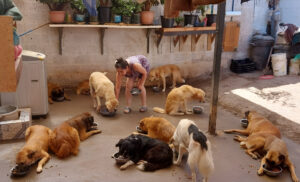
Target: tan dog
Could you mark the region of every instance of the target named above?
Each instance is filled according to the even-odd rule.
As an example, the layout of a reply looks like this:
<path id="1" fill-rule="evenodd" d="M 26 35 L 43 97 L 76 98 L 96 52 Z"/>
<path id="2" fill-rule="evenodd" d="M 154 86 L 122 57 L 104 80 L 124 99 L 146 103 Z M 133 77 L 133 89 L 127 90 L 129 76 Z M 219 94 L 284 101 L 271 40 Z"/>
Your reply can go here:
<path id="1" fill-rule="evenodd" d="M 139 127 L 142 131 L 147 132 L 147 134 L 149 137 L 161 140 L 167 143 L 169 143 L 173 135 L 176 128 L 175 127 L 172 123 L 165 119 L 160 117 L 145 117 L 147 118 L 143 118 L 139 123 Z"/>
<path id="2" fill-rule="evenodd" d="M 166 113 L 170 115 L 177 115 L 192 114 L 192 111 L 188 111 L 187 106 L 187 101 L 190 100 L 199 100 L 200 102 L 204 102 L 205 100 L 205 93 L 203 90 L 187 85 L 180 86 L 182 87 L 172 89 L 170 93 L 168 94 L 165 106 L 165 109 L 160 108 L 156 107 L 153 108 L 153 111 L 161 113 Z M 183 112 L 178 112 L 181 108 Z"/>
<path id="3" fill-rule="evenodd" d="M 165 65 L 152 69 L 149 74 L 149 80 L 152 81 L 156 80 L 159 81 L 159 79 L 161 79 L 163 83 L 163 90 L 161 91 L 165 92 L 166 88 L 166 77 L 172 76 L 172 87 L 170 88 L 174 88 L 176 86 L 176 82 L 183 83 L 185 83 L 185 81 L 182 77 L 180 72 L 180 68 L 177 66 L 173 64 L 167 64 L 169 65 Z M 158 82 L 158 86 L 159 88 L 160 86 L 160 82 Z"/>
<path id="4" fill-rule="evenodd" d="M 263 175 L 263 168 L 264 164 L 268 169 L 282 164 L 288 165 L 292 178 L 294 182 L 298 182 L 299 181 L 295 173 L 294 166 L 292 162 L 290 161 L 286 145 L 283 140 L 280 139 L 281 135 L 279 129 L 275 126 L 268 120 L 256 112 L 251 110 L 251 112 L 247 111 L 245 115 L 248 121 L 248 127 L 244 130 L 234 129 L 228 130 L 224 130 L 225 133 L 231 133 L 236 132 L 248 136 L 248 137 L 235 136 L 234 139 L 240 142 L 240 145 L 246 149 L 246 153 L 256 160 L 260 157 L 258 152 L 262 149 L 267 154 L 263 157 L 258 173 L 259 175 Z"/>
<path id="5" fill-rule="evenodd" d="M 70 156 L 71 154 L 76 155 L 79 151 L 80 140 L 81 141 L 83 141 L 89 137 L 94 134 L 101 133 L 101 131 L 97 129 L 94 128 L 94 126 L 97 126 L 92 115 L 90 113 L 86 112 L 76 116 L 62 123 L 61 125 L 54 129 L 53 133 L 50 137 L 50 149 L 55 153 L 57 157 L 62 158 L 64 158 Z"/>
<path id="6" fill-rule="evenodd" d="M 20 150 L 16 157 L 16 164 L 19 166 L 28 167 L 37 162 L 38 160 L 38 166 L 36 171 L 39 173 L 42 172 L 43 165 L 50 159 L 50 155 L 48 153 L 49 139 L 52 132 L 50 129 L 44 126 L 40 125 L 35 125 L 28 128 L 27 129 L 25 133 L 25 137 L 26 143 L 24 147 Z"/>
<path id="7" fill-rule="evenodd" d="M 281 135 L 279 129 L 275 126 L 267 119 L 262 116 L 256 112 L 254 111 L 248 111 L 244 113 L 248 121 L 248 125 L 246 129 L 244 130 L 235 129 L 227 130 L 223 131 L 226 133 L 234 133 L 232 132 L 240 133 L 240 134 L 248 136 L 255 133 L 264 133 L 264 134 L 268 133 L 278 137 L 279 138 L 281 138 Z"/>
<path id="8" fill-rule="evenodd" d="M 114 85 L 105 75 L 107 74 L 105 73 L 97 72 L 93 72 L 90 76 L 89 80 L 90 90 L 91 97 L 93 98 L 94 106 L 95 109 L 96 107 L 97 112 L 100 112 L 101 102 L 100 103 L 100 98 L 105 98 L 106 101 L 105 104 L 109 112 L 113 112 L 118 106 L 119 103 L 115 96 Z"/>
<path id="9" fill-rule="evenodd" d="M 82 94 L 85 95 L 89 95 L 90 93 L 90 91 L 89 80 L 85 80 L 81 82 L 80 82 L 77 87 L 76 94 L 78 95 Z"/>
<path id="10" fill-rule="evenodd" d="M 53 100 L 56 101 L 70 100 L 70 99 L 67 95 L 66 93 L 65 95 L 64 89 L 59 86 L 56 84 L 48 82 L 48 102 L 51 104 L 53 104 Z"/>

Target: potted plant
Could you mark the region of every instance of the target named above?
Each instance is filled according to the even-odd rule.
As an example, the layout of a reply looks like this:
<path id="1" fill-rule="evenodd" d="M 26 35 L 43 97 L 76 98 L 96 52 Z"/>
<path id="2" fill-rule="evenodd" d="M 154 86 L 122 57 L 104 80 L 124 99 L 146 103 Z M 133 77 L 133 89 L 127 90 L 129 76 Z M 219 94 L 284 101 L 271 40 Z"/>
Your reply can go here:
<path id="1" fill-rule="evenodd" d="M 175 18 L 176 26 L 177 27 L 182 27 L 183 26 L 184 18 L 180 16 L 179 16 Z"/>
<path id="2" fill-rule="evenodd" d="M 199 17 L 197 12 L 200 12 L 201 11 L 202 16 L 205 13 L 206 7 L 205 5 L 200 5 L 202 6 L 198 6 L 196 10 L 192 11 L 190 11 L 190 14 L 184 14 L 184 25 L 187 26 L 185 25 L 190 25 L 194 26 Z"/>
<path id="3" fill-rule="evenodd" d="M 130 24 L 131 20 L 131 15 L 132 17 L 135 7 L 135 2 L 131 1 L 133 0 L 129 0 L 127 1 L 123 0 L 123 4 L 121 13 L 122 17 L 122 21 L 127 24 Z"/>
<path id="4" fill-rule="evenodd" d="M 84 16 L 85 7 L 82 0 L 72 0 L 71 3 L 71 7 L 74 11 L 74 18 L 77 23 L 80 24 L 84 23 L 85 14 Z"/>
<path id="5" fill-rule="evenodd" d="M 135 7 L 133 11 L 132 19 L 132 23 L 135 24 L 140 24 L 140 14 L 142 10 L 142 4 L 141 4 L 137 2 L 135 2 Z"/>
<path id="6" fill-rule="evenodd" d="M 35 0 L 45 4 L 47 4 L 50 10 L 49 14 L 49 18 L 51 23 L 64 23 L 65 15 L 65 11 L 63 11 L 65 7 L 70 1 L 71 0 Z"/>
<path id="7" fill-rule="evenodd" d="M 100 24 L 102 24 L 110 22 L 111 18 L 111 13 L 112 1 L 110 0 L 100 0 L 99 3 L 100 3 L 98 8 L 98 12 L 99 20 Z"/>
<path id="8" fill-rule="evenodd" d="M 147 0 L 143 2 L 142 10 L 144 10 L 141 13 L 141 23 L 145 25 L 149 25 L 153 24 L 154 14 L 154 12 L 150 10 L 152 6 L 153 5 L 157 5 L 160 3 L 156 0 Z"/>

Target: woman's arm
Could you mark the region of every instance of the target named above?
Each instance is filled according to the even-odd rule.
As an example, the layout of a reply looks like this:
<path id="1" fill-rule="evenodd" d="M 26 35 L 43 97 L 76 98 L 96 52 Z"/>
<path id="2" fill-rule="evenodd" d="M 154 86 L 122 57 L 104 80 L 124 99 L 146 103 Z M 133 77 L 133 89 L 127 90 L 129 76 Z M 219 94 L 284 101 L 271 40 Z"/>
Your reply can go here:
<path id="1" fill-rule="evenodd" d="M 115 91 L 116 97 L 119 101 L 120 87 L 121 89 L 121 83 L 123 75 L 122 75 L 117 72 L 116 75 L 116 80 Z"/>
<path id="2" fill-rule="evenodd" d="M 140 87 L 144 86 L 147 76 L 147 72 L 145 68 L 141 65 L 137 63 L 134 63 L 133 65 L 133 69 L 143 75 L 142 76 L 142 77 L 138 83 L 138 88 L 141 89 Z"/>

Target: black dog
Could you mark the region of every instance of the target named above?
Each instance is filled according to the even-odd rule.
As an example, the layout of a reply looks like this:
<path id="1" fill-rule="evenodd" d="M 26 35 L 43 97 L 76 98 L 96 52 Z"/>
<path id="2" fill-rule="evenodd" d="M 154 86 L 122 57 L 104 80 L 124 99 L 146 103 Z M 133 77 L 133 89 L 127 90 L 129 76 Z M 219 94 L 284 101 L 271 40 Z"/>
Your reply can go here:
<path id="1" fill-rule="evenodd" d="M 153 171 L 171 166 L 172 165 L 173 155 L 172 149 L 165 143 L 159 140 L 151 138 L 147 136 L 141 135 L 134 135 L 132 134 L 126 138 L 119 141 L 116 145 L 116 147 L 119 147 L 119 151 L 116 155 L 117 157 L 120 156 L 129 159 L 126 163 L 121 166 L 120 169 L 125 169 L 131 165 L 138 164 L 137 168 L 144 171 Z"/>

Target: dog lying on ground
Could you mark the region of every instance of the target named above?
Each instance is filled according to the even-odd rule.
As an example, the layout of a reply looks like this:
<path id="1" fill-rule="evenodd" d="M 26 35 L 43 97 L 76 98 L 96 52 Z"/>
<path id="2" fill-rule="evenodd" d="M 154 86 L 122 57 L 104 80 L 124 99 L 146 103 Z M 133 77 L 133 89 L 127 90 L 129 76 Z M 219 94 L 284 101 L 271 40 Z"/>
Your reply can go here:
<path id="1" fill-rule="evenodd" d="M 98 125 L 94 123 L 94 119 L 93 116 L 89 113 L 87 112 L 76 116 L 64 122 L 59 126 L 55 128 L 50 137 L 50 149 L 55 153 L 57 157 L 62 158 L 64 158 L 70 156 L 71 154 L 76 155 L 79 151 L 80 140 L 81 141 L 83 141 L 89 137 L 94 134 L 100 133 L 102 132 L 94 127 Z"/>
<path id="2" fill-rule="evenodd" d="M 171 141 L 171 146 L 173 143 L 174 149 L 174 157 L 176 152 L 178 152 L 178 158 L 173 164 L 180 165 L 184 152 L 188 152 L 188 157 L 187 162 L 191 170 L 192 174 L 192 182 L 196 182 L 196 169 L 198 169 L 203 176 L 203 182 L 207 182 L 208 178 L 214 170 L 214 166 L 211 148 L 211 144 L 207 138 L 196 125 L 193 121 L 186 119 L 181 119 L 175 131 Z"/>
<path id="3" fill-rule="evenodd" d="M 199 100 L 200 102 L 204 102 L 205 100 L 205 93 L 203 90 L 187 85 L 180 86 L 182 87 L 172 89 L 170 93 L 168 94 L 165 106 L 165 109 L 160 108 L 156 107 L 153 108 L 153 111 L 160 113 L 166 113 L 170 115 L 177 115 L 192 114 L 192 111 L 188 111 L 187 106 L 187 101 L 190 100 L 194 99 L 195 100 Z M 183 112 L 179 112 L 180 110 L 181 108 Z"/>
<path id="4" fill-rule="evenodd" d="M 180 72 L 180 68 L 177 66 L 173 64 L 167 64 L 169 65 L 165 65 L 152 69 L 149 74 L 149 80 L 152 81 L 156 80 L 158 81 L 161 79 L 163 83 L 163 90 L 161 91 L 165 92 L 166 88 L 166 77 L 172 76 L 172 87 L 170 88 L 174 88 L 175 87 L 177 82 L 181 83 L 185 83 L 185 81 L 182 77 Z M 158 87 L 160 87 L 160 82 L 158 82 Z"/>
<path id="5" fill-rule="evenodd" d="M 80 82 L 77 87 L 76 94 L 78 95 L 82 94 L 85 95 L 89 95 L 90 93 L 90 91 L 89 80 L 85 80 L 81 82 Z"/>
<path id="6" fill-rule="evenodd" d="M 105 98 L 106 102 L 105 101 L 105 105 L 109 112 L 114 112 L 116 108 L 117 108 L 119 103 L 115 96 L 114 85 L 105 75 L 107 74 L 105 73 L 97 72 L 93 72 L 90 76 L 89 81 L 90 89 L 90 93 L 94 103 L 94 108 L 96 108 L 96 112 L 100 112 L 101 105 L 100 98 Z"/>
<path id="7" fill-rule="evenodd" d="M 247 111 L 245 115 L 248 121 L 248 127 L 244 130 L 233 129 L 229 130 L 224 130 L 225 133 L 231 133 L 236 132 L 249 137 L 242 137 L 237 135 L 233 138 L 240 142 L 241 147 L 245 148 L 246 150 L 245 152 L 249 155 L 254 159 L 259 159 L 262 150 L 266 155 L 262 158 L 260 167 L 258 171 L 258 175 L 263 175 L 263 168 L 264 164 L 267 168 L 270 168 L 284 164 L 289 167 L 290 172 L 292 178 L 294 182 L 298 182 L 299 181 L 295 173 L 294 166 L 292 162 L 290 161 L 286 145 L 283 140 L 280 139 L 281 135 L 279 129 L 275 126 L 268 120 L 256 112 L 251 110 L 251 112 Z"/>
<path id="8" fill-rule="evenodd" d="M 30 166 L 38 161 L 38 166 L 36 170 L 38 173 L 42 172 L 42 169 L 45 163 L 50 159 L 50 155 L 48 154 L 49 140 L 50 136 L 52 132 L 50 129 L 44 126 L 40 125 L 35 125 L 26 129 L 25 136 L 26 143 L 24 147 L 19 151 L 16 157 L 16 164 L 19 166 L 25 167 L 29 167 Z"/>
<path id="9" fill-rule="evenodd" d="M 138 164 L 137 168 L 143 171 L 154 171 L 159 169 L 166 168 L 172 165 L 173 153 L 170 147 L 165 143 L 159 140 L 151 138 L 147 136 L 141 135 L 131 135 L 126 138 L 119 140 L 115 147 L 119 147 L 119 151 L 116 156 L 122 156 L 125 158 L 130 159 L 126 163 L 121 166 L 120 169 L 123 170 L 134 164 Z"/>
<path id="10" fill-rule="evenodd" d="M 64 89 L 59 86 L 56 84 L 48 82 L 48 102 L 51 104 L 53 104 L 53 101 L 59 101 L 68 100 L 72 100 L 67 96 L 69 95 L 65 94 Z"/>
<path id="11" fill-rule="evenodd" d="M 175 127 L 172 123 L 165 119 L 160 117 L 145 117 L 147 118 L 143 118 L 139 123 L 139 129 L 140 129 L 145 132 L 146 132 L 149 137 L 161 140 L 167 143 L 169 143 L 173 135 L 176 128 Z"/>

